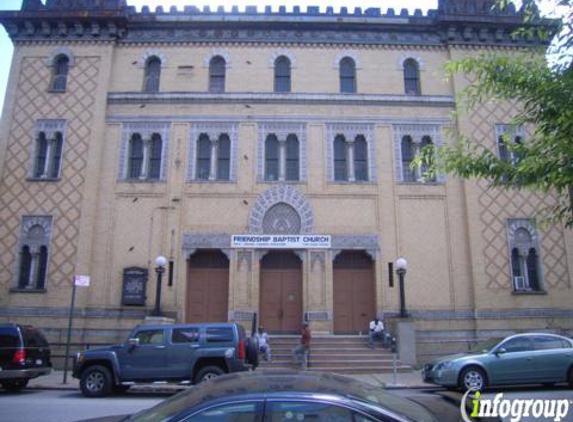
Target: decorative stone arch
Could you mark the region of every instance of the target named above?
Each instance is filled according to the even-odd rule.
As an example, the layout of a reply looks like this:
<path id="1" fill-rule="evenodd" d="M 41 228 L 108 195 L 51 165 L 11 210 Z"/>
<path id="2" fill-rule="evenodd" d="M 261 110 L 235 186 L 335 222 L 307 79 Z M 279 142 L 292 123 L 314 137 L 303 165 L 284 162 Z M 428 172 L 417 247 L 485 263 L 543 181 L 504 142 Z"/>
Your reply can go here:
<path id="1" fill-rule="evenodd" d="M 161 64 L 161 68 L 165 68 L 167 65 L 167 61 L 166 57 L 164 53 L 158 50 L 147 50 L 141 57 L 138 63 L 138 67 L 141 69 L 144 69 L 149 58 L 154 57 L 156 57 L 160 60 Z"/>
<path id="2" fill-rule="evenodd" d="M 219 49 L 214 49 L 206 55 L 204 61 L 204 66 L 205 68 L 209 68 L 211 60 L 215 57 L 217 56 L 221 56 L 225 61 L 225 68 L 228 69 L 231 67 L 230 56 L 228 51 L 227 50 Z"/>
<path id="3" fill-rule="evenodd" d="M 333 64 L 334 69 L 340 70 L 339 69 L 341 60 L 348 56 L 350 58 L 354 60 L 356 70 L 362 69 L 362 65 L 357 53 L 355 51 L 351 50 L 345 50 L 339 53 L 338 53 Z"/>
<path id="4" fill-rule="evenodd" d="M 307 198 L 295 188 L 289 185 L 280 185 L 271 188 L 261 194 L 257 199 L 255 204 L 250 212 L 249 219 L 249 233 L 260 234 L 264 234 L 264 220 L 267 212 L 277 205 L 281 204 L 285 204 L 293 209 L 300 219 L 300 233 L 309 233 L 313 231 L 314 217 L 312 208 Z M 290 218 L 288 214 L 285 218 Z"/>
<path id="5" fill-rule="evenodd" d="M 275 65 L 276 59 L 282 56 L 284 56 L 288 58 L 290 62 L 290 66 L 293 70 L 296 66 L 296 57 L 294 53 L 292 51 L 284 49 L 279 49 L 272 52 L 270 57 L 269 58 L 268 68 L 274 69 Z"/>
<path id="6" fill-rule="evenodd" d="M 55 65 L 57 59 L 61 56 L 65 56 L 69 59 L 68 66 L 72 68 L 75 64 L 75 56 L 71 49 L 64 47 L 59 47 L 51 52 L 49 56 L 47 57 L 45 62 L 46 66 L 51 67 Z"/>
<path id="7" fill-rule="evenodd" d="M 51 237 L 51 223 L 52 217 L 48 216 L 25 216 L 22 221 L 20 241 L 21 244 L 27 243 L 29 239 L 29 235 L 33 233 L 33 229 L 37 226 L 41 227 L 43 234 L 43 239 L 33 239 L 39 241 L 43 244 L 48 244 Z"/>
<path id="8" fill-rule="evenodd" d="M 419 56 L 412 53 L 406 53 L 402 55 L 401 55 L 398 61 L 397 65 L 397 69 L 401 71 L 404 71 L 404 64 L 406 60 L 411 59 L 415 60 L 416 61 L 418 65 L 418 69 L 420 72 L 426 70 L 425 67 L 425 63 L 423 59 Z"/>
<path id="9" fill-rule="evenodd" d="M 531 219 L 511 219 L 507 221 L 508 227 L 508 241 L 510 250 L 516 247 L 520 247 L 519 243 L 516 236 L 520 230 L 525 230 L 529 235 L 531 239 L 531 244 L 530 246 L 534 247 L 539 252 L 539 238 L 538 233 Z M 521 251 L 525 253 L 528 251 Z"/>
<path id="10" fill-rule="evenodd" d="M 52 231 L 52 216 L 23 216 L 20 226 L 20 233 L 18 243 L 15 252 L 15 257 L 13 271 L 13 278 L 12 283 L 13 287 L 17 287 L 19 282 L 21 261 L 20 252 L 24 246 L 29 247 L 30 252 L 35 256 L 33 266 L 37 266 L 37 255 L 41 248 L 45 247 L 49 256 Z M 49 258 L 46 267 L 46 273 L 48 272 Z M 32 283 L 30 286 L 34 288 Z"/>

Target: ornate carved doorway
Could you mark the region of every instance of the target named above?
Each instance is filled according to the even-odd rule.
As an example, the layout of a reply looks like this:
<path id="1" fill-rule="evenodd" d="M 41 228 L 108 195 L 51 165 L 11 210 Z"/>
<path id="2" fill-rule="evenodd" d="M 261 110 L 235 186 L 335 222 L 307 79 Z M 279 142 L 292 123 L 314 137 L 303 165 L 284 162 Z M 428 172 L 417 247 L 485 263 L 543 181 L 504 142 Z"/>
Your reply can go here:
<path id="1" fill-rule="evenodd" d="M 186 316 L 185 320 L 187 323 L 208 322 L 226 322 L 228 318 L 229 274 L 229 260 L 221 251 L 206 251 L 199 251 L 191 256 L 188 262 L 187 281 L 186 308 Z"/>
<path id="2" fill-rule="evenodd" d="M 365 332 L 368 328 L 369 321 L 373 319 L 375 312 L 375 290 L 373 261 L 363 252 L 342 252 L 335 259 L 333 265 L 334 333 L 339 334 L 356 333 L 360 331 Z"/>
<path id="3" fill-rule="evenodd" d="M 302 319 L 302 264 L 299 258 L 292 252 L 270 252 L 263 257 L 261 262 L 260 285 L 260 322 L 270 333 L 295 333 L 299 332 Z"/>

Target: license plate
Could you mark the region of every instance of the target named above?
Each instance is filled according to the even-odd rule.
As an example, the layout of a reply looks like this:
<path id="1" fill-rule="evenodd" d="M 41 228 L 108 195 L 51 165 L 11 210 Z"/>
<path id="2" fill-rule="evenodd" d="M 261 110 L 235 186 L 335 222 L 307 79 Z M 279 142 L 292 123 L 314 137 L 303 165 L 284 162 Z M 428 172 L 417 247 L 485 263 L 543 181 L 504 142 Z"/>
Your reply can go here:
<path id="1" fill-rule="evenodd" d="M 42 360 L 40 359 L 38 359 L 35 361 L 36 365 L 40 365 L 42 364 Z"/>

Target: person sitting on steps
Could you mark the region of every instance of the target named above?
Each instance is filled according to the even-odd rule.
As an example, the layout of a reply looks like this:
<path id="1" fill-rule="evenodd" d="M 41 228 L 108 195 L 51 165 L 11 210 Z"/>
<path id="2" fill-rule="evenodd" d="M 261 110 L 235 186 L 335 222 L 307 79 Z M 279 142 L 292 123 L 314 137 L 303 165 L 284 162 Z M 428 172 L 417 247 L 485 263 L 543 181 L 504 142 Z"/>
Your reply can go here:
<path id="1" fill-rule="evenodd" d="M 268 335 L 263 326 L 259 326 L 258 332 L 256 332 L 254 337 L 258 340 L 258 348 L 260 353 L 264 353 L 265 360 L 271 362 L 271 349 Z"/>
<path id="2" fill-rule="evenodd" d="M 375 319 L 369 323 L 369 336 L 368 345 L 372 350 L 374 347 L 374 339 L 381 339 L 383 347 L 387 347 L 387 335 L 384 326 L 383 322 L 376 316 Z"/>

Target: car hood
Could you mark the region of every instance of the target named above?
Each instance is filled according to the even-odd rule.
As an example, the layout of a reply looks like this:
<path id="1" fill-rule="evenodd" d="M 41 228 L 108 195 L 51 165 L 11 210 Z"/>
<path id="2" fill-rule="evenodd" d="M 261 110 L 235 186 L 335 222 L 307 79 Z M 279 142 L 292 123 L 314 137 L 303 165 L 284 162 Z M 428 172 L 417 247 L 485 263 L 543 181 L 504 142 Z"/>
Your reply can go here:
<path id="1" fill-rule="evenodd" d="M 461 394 L 452 392 L 439 392 L 435 394 L 426 394 L 421 392 L 419 393 L 414 393 L 406 398 L 415 402 L 423 407 L 441 422 L 460 422 L 462 419 L 460 407 L 461 398 Z"/>
<path id="2" fill-rule="evenodd" d="M 76 422 L 120 422 L 121 420 L 126 419 L 126 418 L 131 415 L 127 415 L 123 414 L 125 415 L 120 415 L 106 416 L 97 418 L 89 419 L 78 421 Z"/>

